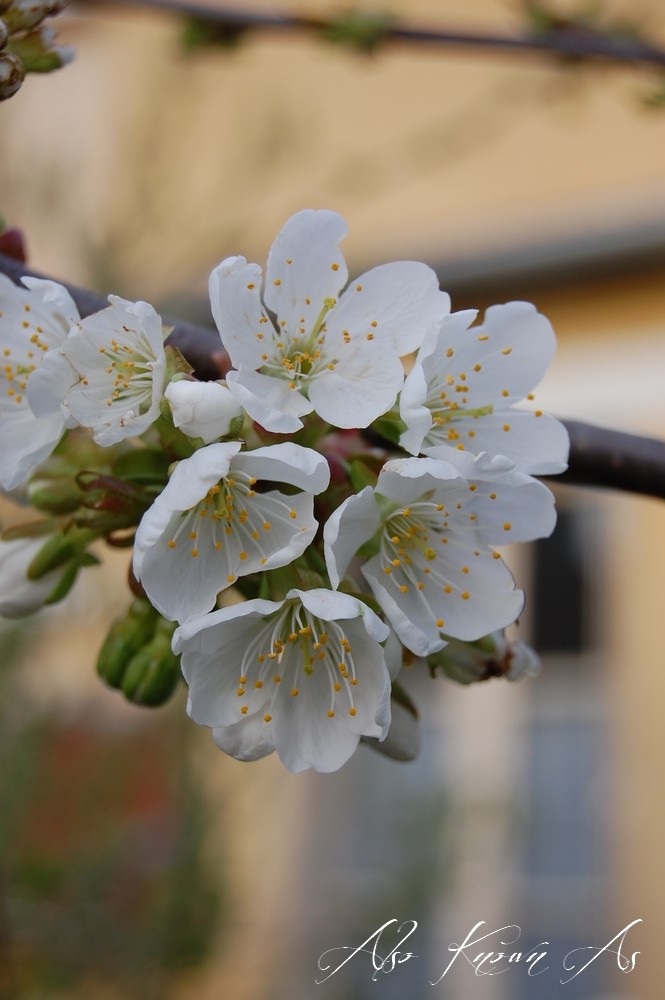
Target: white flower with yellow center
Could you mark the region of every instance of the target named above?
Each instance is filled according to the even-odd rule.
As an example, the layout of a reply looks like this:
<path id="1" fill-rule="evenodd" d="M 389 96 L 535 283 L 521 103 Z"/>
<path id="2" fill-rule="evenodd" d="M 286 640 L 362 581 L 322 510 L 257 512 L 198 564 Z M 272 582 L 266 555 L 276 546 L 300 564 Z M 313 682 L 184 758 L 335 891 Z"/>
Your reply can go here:
<path id="1" fill-rule="evenodd" d="M 141 520 L 135 538 L 133 568 L 151 602 L 167 619 L 181 621 L 212 609 L 218 593 L 232 585 L 241 576 L 286 565 L 302 554 L 316 534 L 318 525 L 313 515 L 313 496 L 328 487 L 329 467 L 323 456 L 290 442 L 242 453 L 238 442 L 209 444 L 178 464 L 165 488 Z M 286 483 L 306 492 L 286 495 L 275 490 L 262 492 L 264 481 Z"/>
<path id="2" fill-rule="evenodd" d="M 336 771 L 350 758 L 362 736 L 384 739 L 390 723 L 390 676 L 381 644 L 391 630 L 367 606 L 352 596 L 323 589 L 289 591 L 284 602 L 253 600 L 191 619 L 176 630 L 173 641 L 174 652 L 182 654 L 182 671 L 189 686 L 188 713 L 198 723 L 212 728 L 215 741 L 224 751 L 241 760 L 254 760 L 275 750 L 287 768 L 295 772 L 310 768 L 323 772 Z"/>
<path id="3" fill-rule="evenodd" d="M 157 418 L 166 378 L 163 323 L 154 308 L 146 302 L 131 302 L 116 296 L 109 296 L 110 306 L 79 321 L 72 328 L 60 349 L 48 357 L 31 388 L 35 393 L 29 397 L 33 408 L 44 414 L 52 411 L 59 402 L 63 380 L 68 382 L 64 405 L 78 423 L 92 429 L 94 441 L 103 446 L 110 446 L 123 439 L 144 433 Z"/>
<path id="4" fill-rule="evenodd" d="M 0 484 L 5 491 L 12 489 L 24 481 L 51 453 L 61 437 L 66 425 L 66 415 L 61 406 L 67 385 L 52 386 L 52 390 L 59 399 L 51 412 L 43 416 L 36 415 L 28 400 L 28 391 L 47 354 L 64 342 L 71 325 L 80 318 L 74 303 L 66 289 L 54 282 L 26 277 L 23 281 L 26 287 L 17 286 L 4 275 L 0 275 L 0 350 L 2 357 L 2 372 L 0 398 L 0 426 L 2 430 L 2 448 L 0 454 Z"/>
<path id="5" fill-rule="evenodd" d="M 226 382 L 250 416 L 270 431 L 286 433 L 300 429 L 302 416 L 315 410 L 325 421 L 341 428 L 365 427 L 392 406 L 404 379 L 400 357 L 419 348 L 430 321 L 448 312 L 450 298 L 439 290 L 437 276 L 428 266 L 415 262 L 397 262 L 376 267 L 352 282 L 340 296 L 349 274 L 338 244 L 348 231 L 344 220 L 335 212 L 304 210 L 291 217 L 278 235 L 268 257 L 264 292 L 261 300 L 262 268 L 238 256 L 225 259 L 210 275 L 211 308 L 224 345 L 236 370 L 228 373 Z"/>
<path id="6" fill-rule="evenodd" d="M 401 392 L 400 415 L 407 427 L 400 440 L 401 445 L 412 454 L 420 453 L 445 459 L 451 449 L 506 455 L 523 471 L 533 474 L 561 473 L 566 467 L 568 452 L 568 435 L 563 425 L 537 408 L 520 408 L 517 404 L 524 400 L 533 400 L 533 390 L 550 365 L 556 345 L 555 335 L 548 320 L 527 302 L 512 302 L 488 308 L 482 325 L 471 326 L 477 314 L 474 310 L 449 314 L 430 328 Z"/>
<path id="7" fill-rule="evenodd" d="M 401 641 L 417 655 L 425 656 L 445 646 L 447 636 L 472 641 L 513 622 L 521 612 L 524 598 L 494 546 L 546 536 L 554 529 L 555 517 L 553 496 L 544 485 L 517 470 L 506 458 L 454 453 L 449 461 L 426 458 L 399 459 L 386 463 L 374 488 L 368 487 L 345 501 L 327 522 L 324 531 L 326 561 L 333 588 L 338 586 L 356 552 L 373 537 L 379 550 L 361 569 L 382 609 Z"/>

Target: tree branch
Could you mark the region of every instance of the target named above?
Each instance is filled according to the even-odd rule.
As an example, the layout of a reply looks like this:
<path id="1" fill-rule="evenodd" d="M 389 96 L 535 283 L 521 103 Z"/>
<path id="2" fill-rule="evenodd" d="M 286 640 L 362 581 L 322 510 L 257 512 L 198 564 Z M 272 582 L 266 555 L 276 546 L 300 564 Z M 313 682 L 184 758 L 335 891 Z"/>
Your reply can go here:
<path id="1" fill-rule="evenodd" d="M 570 436 L 571 445 L 569 469 L 556 480 L 576 485 L 616 489 L 665 499 L 665 441 L 594 426 L 576 421 L 564 421 Z M 228 367 L 228 361 L 222 349 L 218 333 L 208 328 L 164 318 L 165 323 L 175 328 L 167 341 L 179 349 L 194 368 L 196 376 L 203 380 L 218 379 Z M 75 301 L 82 317 L 106 307 L 108 301 L 96 293 L 63 282 Z M 47 277 L 29 269 L 25 265 L 10 257 L 0 254 L 0 271 L 18 284 L 22 276 Z"/>
<path id="2" fill-rule="evenodd" d="M 129 5 L 154 8 L 184 15 L 197 24 L 209 29 L 204 41 L 232 42 L 249 31 L 303 32 L 338 41 L 358 49 L 372 50 L 384 43 L 428 44 L 453 48 L 500 52 L 547 53 L 568 60 L 600 60 L 622 64 L 642 64 L 665 67 L 665 50 L 642 40 L 637 34 L 593 26 L 581 20 L 566 20 L 548 16 L 543 28 L 513 35 L 505 35 L 409 27 L 380 12 L 347 11 L 327 18 L 294 14 L 254 12 L 235 8 L 217 8 L 184 0 L 125 0 Z M 98 0 L 87 0 L 98 4 Z"/>

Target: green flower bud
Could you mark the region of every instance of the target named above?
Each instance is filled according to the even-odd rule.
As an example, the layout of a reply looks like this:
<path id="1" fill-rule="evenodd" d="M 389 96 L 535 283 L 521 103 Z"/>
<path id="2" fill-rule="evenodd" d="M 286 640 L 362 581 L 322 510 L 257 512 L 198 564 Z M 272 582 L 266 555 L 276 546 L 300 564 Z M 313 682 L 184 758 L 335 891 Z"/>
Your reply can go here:
<path id="1" fill-rule="evenodd" d="M 0 101 L 8 99 L 16 94 L 20 87 L 25 77 L 25 69 L 20 59 L 15 55 L 9 52 L 2 52 L 0 55 Z"/>
<path id="2" fill-rule="evenodd" d="M 92 536 L 88 533 L 73 530 L 65 534 L 60 532 L 50 536 L 32 560 L 28 568 L 27 575 L 30 580 L 37 580 L 54 570 L 73 560 L 79 563 L 86 545 Z"/>
<path id="3" fill-rule="evenodd" d="M 67 0 L 12 0 L 5 11 L 4 19 L 11 32 L 29 31 L 41 24 L 47 17 L 56 15 L 62 12 L 67 4 Z"/>
<path id="4" fill-rule="evenodd" d="M 98 657 L 97 672 L 110 687 L 121 689 L 124 677 L 132 658 L 150 641 L 154 634 L 158 617 L 158 613 L 146 599 L 136 598 L 125 615 L 113 623 L 108 633 Z"/>
<path id="5" fill-rule="evenodd" d="M 75 481 L 71 478 L 58 478 L 40 477 L 32 480 L 28 487 L 28 495 L 31 505 L 43 512 L 57 514 L 72 513 L 80 507 L 81 493 Z"/>
<path id="6" fill-rule="evenodd" d="M 122 688 L 123 692 L 128 699 L 136 704 L 147 706 L 158 706 L 167 701 L 176 689 L 180 676 L 179 658 L 171 650 L 171 639 L 176 625 L 161 619 L 158 624 L 152 640 L 132 658 L 123 677 Z"/>

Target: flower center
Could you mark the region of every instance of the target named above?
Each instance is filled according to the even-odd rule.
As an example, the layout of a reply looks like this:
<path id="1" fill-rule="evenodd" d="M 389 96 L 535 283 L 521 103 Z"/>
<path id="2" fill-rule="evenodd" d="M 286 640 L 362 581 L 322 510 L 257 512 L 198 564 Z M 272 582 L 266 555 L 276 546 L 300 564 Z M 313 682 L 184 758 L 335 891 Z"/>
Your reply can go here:
<path id="1" fill-rule="evenodd" d="M 359 684 L 351 645 L 342 627 L 336 622 L 323 622 L 303 607 L 299 601 L 293 600 L 268 618 L 249 644 L 243 657 L 236 695 L 241 699 L 240 712 L 244 716 L 269 704 L 263 721 L 270 722 L 284 700 L 297 698 L 308 693 L 304 685 L 316 684 L 315 696 L 327 718 L 334 718 L 341 699 L 350 716 L 356 715 L 353 690 Z"/>
<path id="2" fill-rule="evenodd" d="M 381 567 L 393 586 L 402 594 L 407 594 L 413 589 L 420 591 L 432 587 L 449 595 L 454 590 L 444 555 L 451 538 L 450 524 L 451 514 L 442 504 L 427 500 L 421 500 L 408 507 L 402 508 L 387 520 L 382 533 L 379 554 Z M 443 628 L 445 622 L 439 618 L 436 623 L 438 628 Z M 454 504 L 456 511 L 461 508 L 461 504 Z M 464 590 L 462 597 L 467 600 L 468 594 Z"/>
<path id="3" fill-rule="evenodd" d="M 308 381 L 327 370 L 334 370 L 338 359 L 326 357 L 325 348 L 325 317 L 336 304 L 336 299 L 328 297 L 324 299 L 322 307 L 309 333 L 305 329 L 305 318 L 301 317 L 297 331 L 289 332 L 283 329 L 273 334 L 274 355 L 271 359 L 267 354 L 262 356 L 265 363 L 260 370 L 262 373 L 288 380 L 291 389 L 304 389 Z"/>
<path id="4" fill-rule="evenodd" d="M 148 341 L 143 335 L 139 335 L 136 345 L 122 344 L 113 338 L 108 347 L 100 347 L 99 352 L 107 358 L 106 374 L 111 377 L 111 390 L 106 402 L 110 405 L 129 401 L 138 402 L 140 413 L 144 413 L 150 408 L 152 397 L 153 368 L 156 360 L 151 351 Z"/>

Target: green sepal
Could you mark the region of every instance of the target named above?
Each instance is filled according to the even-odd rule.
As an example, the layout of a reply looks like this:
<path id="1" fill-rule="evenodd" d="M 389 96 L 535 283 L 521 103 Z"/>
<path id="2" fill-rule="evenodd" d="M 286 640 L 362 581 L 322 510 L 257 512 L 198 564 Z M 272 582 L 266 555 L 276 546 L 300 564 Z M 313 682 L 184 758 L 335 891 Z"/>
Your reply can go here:
<path id="1" fill-rule="evenodd" d="M 51 605 L 59 602 L 67 596 L 76 581 L 82 563 L 71 561 L 66 567 L 59 581 L 54 589 L 49 596 L 44 602 L 45 605 Z"/>
<path id="2" fill-rule="evenodd" d="M 81 500 L 81 493 L 73 478 L 37 477 L 28 484 L 28 497 L 32 506 L 41 511 L 46 513 L 63 514 L 72 513 L 79 508 Z"/>
<path id="3" fill-rule="evenodd" d="M 398 447 L 401 435 L 406 429 L 406 424 L 397 417 L 392 417 L 384 416 L 379 418 L 372 423 L 371 428 L 382 438 L 394 445 Z"/>
<path id="4" fill-rule="evenodd" d="M 79 564 L 85 546 L 95 537 L 95 533 L 73 529 L 72 530 L 51 535 L 33 559 L 28 567 L 27 577 L 32 580 L 36 580 L 72 560 Z"/>
<path id="5" fill-rule="evenodd" d="M 49 535 L 54 531 L 60 530 L 60 526 L 59 522 L 53 519 L 37 521 L 16 525 L 4 530 L 0 536 L 5 541 L 10 541 L 25 538 L 37 538 Z"/>
<path id="6" fill-rule="evenodd" d="M 150 448 L 139 448 L 118 456 L 112 466 L 112 473 L 115 477 L 137 483 L 156 483 L 165 485 L 168 481 L 169 458 L 161 450 Z"/>
<path id="7" fill-rule="evenodd" d="M 126 614 L 112 624 L 101 648 L 97 663 L 97 673 L 111 687 L 120 689 L 132 658 L 149 642 L 155 631 L 158 614 L 146 599 L 135 598 Z"/>
<path id="8" fill-rule="evenodd" d="M 187 361 L 179 349 L 169 343 L 165 346 L 166 368 L 166 384 L 168 384 L 174 376 L 179 374 L 190 375 L 194 370 L 192 366 Z"/>
<path id="9" fill-rule="evenodd" d="M 226 440 L 236 440 L 241 437 L 245 419 L 244 413 L 233 418 L 230 424 L 228 433 L 225 437 Z"/>
<path id="10" fill-rule="evenodd" d="M 363 459 L 354 459 L 350 465 L 350 479 L 355 491 L 358 493 L 368 486 L 375 487 L 378 477 L 377 472 L 370 467 Z"/>
<path id="11" fill-rule="evenodd" d="M 122 681 L 122 691 L 126 698 L 136 704 L 154 707 L 162 704 L 169 699 L 177 687 L 180 677 L 179 657 L 171 651 L 171 638 L 176 626 L 161 619 L 150 642 L 131 659 Z"/>

